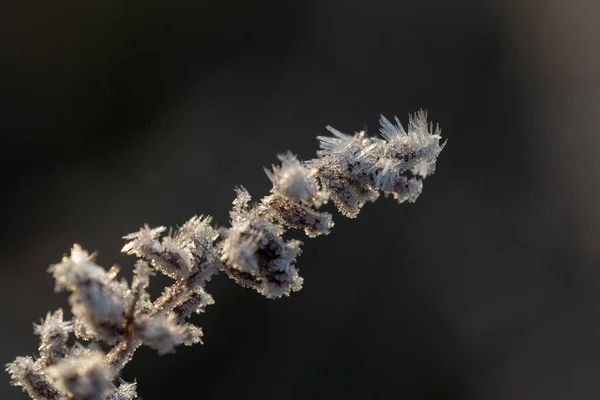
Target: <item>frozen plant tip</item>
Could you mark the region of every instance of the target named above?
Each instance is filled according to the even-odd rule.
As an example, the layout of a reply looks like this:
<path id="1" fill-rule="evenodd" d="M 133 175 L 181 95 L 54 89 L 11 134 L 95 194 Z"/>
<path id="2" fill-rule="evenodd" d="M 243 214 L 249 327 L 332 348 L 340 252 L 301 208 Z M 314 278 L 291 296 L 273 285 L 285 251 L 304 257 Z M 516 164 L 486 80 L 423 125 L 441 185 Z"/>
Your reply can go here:
<path id="1" fill-rule="evenodd" d="M 302 230 L 309 238 L 328 234 L 334 225 L 331 214 L 318 209 L 330 199 L 344 216 L 355 218 L 365 203 L 375 201 L 381 193 L 393 196 L 399 203 L 416 201 L 422 190 L 423 179 L 434 173 L 437 158 L 446 143 L 440 143 L 441 131 L 428 122 L 424 110 L 411 116 L 406 131 L 396 117 L 394 124 L 381 115 L 380 121 L 382 137 L 369 137 L 363 131 L 350 136 L 327 126 L 333 136 L 319 137 L 320 149 L 316 159 L 301 161 L 289 151 L 278 157 L 281 165 L 264 170 L 273 185 L 270 193 L 254 203 L 247 189 L 238 186 L 230 217 L 230 227 L 216 230 L 210 217 L 193 217 L 178 229 L 165 235 L 166 227 L 143 227 L 137 232 L 125 236 L 124 253 L 137 257 L 131 283 L 117 277 L 119 271 L 116 267 L 106 270 L 94 262 L 94 256 L 75 243 L 69 255 L 49 268 L 56 282 L 56 291 L 68 291 L 73 320 L 64 322 L 62 310 L 51 312 L 34 327 L 34 333 L 40 337 L 39 353 L 34 356 L 18 357 L 6 366 L 13 385 L 20 386 L 33 400 L 129 400 L 137 397 L 136 383 L 115 382 L 140 345 L 147 345 L 161 354 L 172 352 L 179 344 L 190 345 L 201 342 L 202 329 L 186 321 L 192 314 L 201 312 L 215 301 L 204 288 L 213 275 L 223 272 L 240 285 L 250 288 L 272 300 L 302 289 L 303 282 L 295 263 L 301 252 L 302 241 L 282 237 L 287 229 Z M 173 282 L 153 301 L 147 291 L 151 276 L 158 272 L 172 278 Z M 88 347 L 78 342 L 73 346 L 68 344 L 71 332 L 78 340 L 90 342 Z M 109 346 L 107 354 L 100 351 L 99 342 Z"/>

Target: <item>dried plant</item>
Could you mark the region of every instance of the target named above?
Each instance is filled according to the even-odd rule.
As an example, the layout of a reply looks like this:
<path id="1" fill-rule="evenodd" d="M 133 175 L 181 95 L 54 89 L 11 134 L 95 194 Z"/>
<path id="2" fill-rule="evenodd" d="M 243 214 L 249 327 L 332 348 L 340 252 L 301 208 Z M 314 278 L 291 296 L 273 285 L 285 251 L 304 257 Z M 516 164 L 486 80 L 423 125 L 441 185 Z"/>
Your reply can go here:
<path id="1" fill-rule="evenodd" d="M 185 321 L 193 313 L 202 311 L 214 301 L 204 288 L 213 275 L 222 272 L 241 285 L 255 290 L 268 298 L 275 299 L 301 289 L 303 281 L 295 264 L 303 242 L 282 238 L 287 228 L 302 229 L 309 238 L 328 233 L 333 226 L 331 214 L 317 210 L 330 199 L 344 216 L 355 218 L 366 201 L 376 201 L 380 193 L 393 196 L 399 202 L 414 202 L 421 192 L 423 179 L 434 172 L 436 160 L 445 143 L 440 143 L 440 130 L 428 123 L 423 110 L 410 117 L 407 132 L 396 118 L 395 125 L 382 116 L 380 120 L 382 138 L 369 137 L 363 132 L 347 135 L 327 126 L 333 137 L 319 137 L 321 149 L 317 158 L 302 163 L 290 152 L 279 156 L 281 165 L 265 171 L 273 185 L 271 193 L 252 205 L 249 192 L 239 187 L 230 216 L 231 227 L 218 230 L 211 226 L 211 217 L 193 217 L 176 231 L 164 236 L 166 227 L 150 228 L 146 226 L 124 238 L 127 242 L 121 251 L 137 256 L 131 284 L 117 278 L 118 268 L 107 270 L 95 264 L 93 256 L 75 244 L 67 256 L 49 268 L 56 281 L 56 291 L 68 291 L 73 320 L 64 322 L 62 309 L 49 314 L 33 330 L 40 338 L 39 355 L 18 357 L 6 366 L 13 385 L 20 386 L 34 400 L 76 399 L 81 400 L 123 400 L 136 398 L 136 383 L 115 382 L 140 345 L 150 346 L 160 354 L 171 352 L 180 344 L 190 345 L 201 341 L 202 329 Z M 150 278 L 157 271 L 175 280 L 153 301 L 147 290 Z M 67 344 L 71 332 L 80 341 L 90 341 L 87 347 L 78 342 L 73 346 Z M 100 350 L 99 341 L 113 347 L 105 354 Z"/>

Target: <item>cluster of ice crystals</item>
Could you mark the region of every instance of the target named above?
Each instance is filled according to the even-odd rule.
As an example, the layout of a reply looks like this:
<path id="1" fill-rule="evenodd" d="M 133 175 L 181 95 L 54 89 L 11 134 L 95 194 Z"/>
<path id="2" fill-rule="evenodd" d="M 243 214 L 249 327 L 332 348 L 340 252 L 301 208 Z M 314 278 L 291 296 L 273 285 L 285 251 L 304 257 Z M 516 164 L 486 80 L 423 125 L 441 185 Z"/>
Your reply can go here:
<path id="1" fill-rule="evenodd" d="M 123 236 L 128 242 L 121 251 L 127 254 L 132 254 L 150 261 L 152 266 L 164 274 L 175 279 L 186 278 L 191 275 L 193 266 L 192 259 L 192 255 L 189 249 L 181 246 L 170 236 L 165 236 L 162 241 L 157 240 L 166 229 L 165 227 L 161 227 L 150 229 L 147 225 L 138 232 Z"/>
<path id="2" fill-rule="evenodd" d="M 192 272 L 199 272 L 199 278 L 195 280 L 197 285 L 203 284 L 219 271 L 220 261 L 220 255 L 219 248 L 213 244 L 219 236 L 217 230 L 211 226 L 212 217 L 195 216 L 186 222 L 177 232 L 175 239 L 176 243 L 193 255 L 192 260 Z"/>
<path id="3" fill-rule="evenodd" d="M 281 162 L 281 167 L 272 165 L 272 172 L 265 168 L 265 172 L 273 184 L 272 192 L 294 201 L 300 201 L 309 202 L 318 207 L 327 200 L 326 194 L 320 191 L 318 183 L 314 171 L 307 169 L 290 151 L 285 154 L 279 155 L 278 158 Z"/>
<path id="4" fill-rule="evenodd" d="M 53 273 L 56 281 L 56 290 L 65 290 L 72 291 L 69 300 L 73 313 L 76 317 L 75 326 L 75 332 L 81 339 L 99 339 L 111 344 L 122 338 L 125 332 L 123 326 L 127 303 L 129 298 L 129 290 L 125 281 L 115 281 L 116 270 L 107 271 L 93 262 L 93 257 L 76 244 L 72 249 L 70 256 L 65 256 L 61 262 L 50 267 L 49 271 Z"/>
<path id="5" fill-rule="evenodd" d="M 10 374 L 13 385 L 20 386 L 33 400 L 64 400 L 68 399 L 97 400 L 131 400 L 137 397 L 136 383 L 129 384 L 124 382 L 117 388 L 111 382 L 115 375 L 114 371 L 105 363 L 105 353 L 78 345 L 62 358 L 55 361 L 48 367 L 42 358 L 35 359 L 29 356 L 25 357 L 18 357 L 11 363 L 7 364 L 7 370 Z"/>
<path id="6" fill-rule="evenodd" d="M 18 357 L 12 362 L 7 364 L 6 369 L 10 376 L 13 386 L 21 386 L 24 392 L 28 394 L 32 400 L 58 400 L 64 398 L 64 394 L 60 392 L 54 384 L 43 371 L 45 365 L 39 360 L 35 360 L 33 357 L 28 356 L 24 357 Z"/>
<path id="7" fill-rule="evenodd" d="M 353 171 L 361 154 L 374 142 L 366 137 L 363 131 L 353 136 L 344 134 L 331 127 L 326 127 L 335 137 L 319 137 L 321 149 L 318 153 L 319 158 L 307 161 L 309 167 L 317 169 L 319 180 L 324 190 L 337 207 L 340 212 L 346 216 L 352 218 L 356 217 L 362 206 L 368 201 L 375 201 L 379 195 L 377 191 L 362 182 L 364 177 L 356 175 Z"/>
<path id="8" fill-rule="evenodd" d="M 410 170 L 416 175 L 423 177 L 433 174 L 437 158 L 445 145 L 445 142 L 440 145 L 441 135 L 441 129 L 437 126 L 434 128 L 432 124 L 427 121 L 427 113 L 422 110 L 409 117 L 408 131 L 405 131 L 397 117 L 394 117 L 396 124 L 393 124 L 383 116 L 380 117 L 380 131 L 382 135 L 387 141 L 383 147 L 383 156 L 392 159 L 399 159 L 400 163 L 398 167 L 401 173 Z"/>
<path id="9" fill-rule="evenodd" d="M 104 361 L 104 353 L 97 351 L 92 351 L 82 357 L 74 356 L 68 357 L 45 369 L 45 373 L 53 380 L 57 387 L 61 392 L 66 393 L 78 400 L 105 400 L 113 389 L 111 382 L 114 377 L 114 372 Z"/>
<path id="10" fill-rule="evenodd" d="M 129 313 L 128 317 L 131 318 L 136 314 L 141 313 L 148 313 L 152 311 L 152 305 L 150 296 L 147 290 L 150 283 L 150 278 L 153 274 L 153 272 L 146 261 L 142 260 L 137 260 L 135 264 L 131 286 L 131 295 L 129 307 Z"/>
<path id="11" fill-rule="evenodd" d="M 329 233 L 334 224 L 330 213 L 317 211 L 307 204 L 292 201 L 284 197 L 277 194 L 272 194 L 261 199 L 261 203 L 257 206 L 255 212 L 259 215 L 277 224 L 294 229 L 302 229 L 308 237 L 313 238 L 320 235 Z"/>
<path id="12" fill-rule="evenodd" d="M 40 356 L 40 362 L 45 365 L 49 365 L 65 357 L 68 351 L 66 344 L 73 327 L 72 323 L 63 320 L 63 313 L 61 308 L 53 313 L 48 312 L 46 318 L 41 321 L 41 324 L 34 324 L 34 333 L 40 336 L 40 344 L 39 348 Z"/>
<path id="13" fill-rule="evenodd" d="M 375 201 L 380 191 L 387 195 L 391 195 L 400 202 L 415 202 L 422 190 L 422 179 L 434 172 L 436 159 L 446 143 L 440 144 L 441 137 L 439 128 L 434 129 L 427 121 L 427 115 L 423 110 L 409 117 L 408 131 L 404 130 L 399 120 L 395 118 L 395 125 L 381 115 L 380 119 L 382 138 L 367 137 L 363 131 L 353 135 L 346 135 L 330 127 L 326 127 L 335 137 L 319 137 L 321 149 L 318 153 L 319 158 L 308 161 L 308 166 L 317 169 L 319 179 L 325 191 L 343 214 L 352 218 L 357 216 L 362 206 L 368 201 Z"/>
<path id="14" fill-rule="evenodd" d="M 269 298 L 277 298 L 283 295 L 289 295 L 291 291 L 301 290 L 302 282 L 294 263 L 300 252 L 301 241 L 296 240 L 285 241 L 281 236 L 285 230 L 280 226 L 273 223 L 258 213 L 255 208 L 249 209 L 250 194 L 244 188 L 239 188 L 231 215 L 232 226 L 228 229 L 223 231 L 222 260 L 226 265 L 224 270 L 230 277 L 243 286 L 252 288 Z"/>
<path id="15" fill-rule="evenodd" d="M 129 383 L 121 382 L 119 386 L 113 390 L 113 392 L 109 394 L 108 400 L 132 400 L 137 398 L 137 394 L 136 389 L 137 385 L 136 382 Z"/>
<path id="16" fill-rule="evenodd" d="M 218 249 L 212 244 L 218 236 L 217 232 L 210 224 L 211 218 L 193 217 L 182 226 L 173 236 L 167 235 L 159 242 L 160 235 L 166 230 L 165 226 L 151 229 L 147 225 L 136 232 L 123 237 L 129 242 L 123 247 L 122 252 L 140 257 L 150 261 L 153 267 L 162 273 L 174 279 L 186 279 L 200 270 L 204 280 L 209 280 L 211 276 L 218 271 L 217 267 L 219 258 Z"/>
<path id="17" fill-rule="evenodd" d="M 275 224 L 294 229 L 302 229 L 308 237 L 314 237 L 324 234 L 328 234 L 333 226 L 332 215 L 326 212 L 320 212 L 316 210 L 327 201 L 327 194 L 321 190 L 316 176 L 317 170 L 308 168 L 290 152 L 277 156 L 281 162 L 280 167 L 274 165 L 271 171 L 264 169 L 267 175 L 273 184 L 270 195 L 263 197 L 258 205 L 253 210 L 254 217 L 261 217 Z"/>
<path id="18" fill-rule="evenodd" d="M 210 294 L 205 291 L 202 287 L 196 286 L 185 296 L 186 300 L 181 302 L 174 307 L 173 311 L 178 317 L 178 321 L 181 323 L 193 313 L 201 313 L 205 311 L 206 306 L 214 304 L 214 300 Z"/>
<path id="19" fill-rule="evenodd" d="M 153 318 L 147 317 L 143 317 L 136 319 L 134 327 L 136 336 L 142 340 L 145 344 L 154 349 L 161 355 L 172 352 L 176 346 L 182 343 L 184 338 L 185 328 L 177 323 L 174 315 L 171 314 L 165 317 L 159 316 Z"/>
<path id="20" fill-rule="evenodd" d="M 163 238 L 161 243 L 158 239 L 164 228 L 142 228 L 140 232 L 126 236 L 130 241 L 125 247 L 124 252 L 133 252 L 148 259 L 148 261 L 141 259 L 136 262 L 131 288 L 124 282 L 115 282 L 116 270 L 106 271 L 93 262 L 93 258 L 76 244 L 69 257 L 64 257 L 61 263 L 52 266 L 50 270 L 55 276 L 57 288 L 71 291 L 70 301 L 75 318 L 75 330 L 78 337 L 85 339 L 100 339 L 110 344 L 126 339 L 137 340 L 155 349 L 161 354 L 172 351 L 179 344 L 190 344 L 199 342 L 202 335 L 201 329 L 190 324 L 183 324 L 183 320 L 194 311 L 198 311 L 213 302 L 212 298 L 203 288 L 204 283 L 216 269 L 218 249 L 208 247 L 215 239 L 216 230 L 207 228 L 207 219 L 192 218 L 175 236 Z M 149 262 L 160 266 L 158 270 L 168 275 L 182 264 L 183 257 L 173 256 L 187 254 L 186 260 L 190 261 L 188 272 L 196 274 L 187 281 L 180 277 L 181 283 L 170 294 L 174 313 L 152 302 L 147 291 L 152 273 Z M 46 352 L 61 353 L 53 357 L 53 362 L 63 359 L 65 354 L 64 344 L 71 325 L 62 322 L 62 312 L 58 311 L 55 316 L 49 316 L 44 324 L 35 329 L 44 334 L 40 349 Z M 59 337 L 52 332 L 52 349 L 47 344 L 51 329 L 55 330 L 63 328 L 63 335 Z M 43 359 L 51 357 L 42 352 Z M 197 249 L 197 254 L 191 255 Z"/>

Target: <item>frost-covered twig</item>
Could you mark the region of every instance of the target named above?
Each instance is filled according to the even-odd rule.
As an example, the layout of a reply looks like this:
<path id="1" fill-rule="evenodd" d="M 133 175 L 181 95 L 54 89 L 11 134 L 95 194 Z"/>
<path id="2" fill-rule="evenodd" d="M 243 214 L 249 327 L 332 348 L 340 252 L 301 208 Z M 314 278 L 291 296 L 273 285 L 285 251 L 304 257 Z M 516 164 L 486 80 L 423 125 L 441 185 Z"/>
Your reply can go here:
<path id="1" fill-rule="evenodd" d="M 160 354 L 171 352 L 180 344 L 190 345 L 201 342 L 202 329 L 185 321 L 193 312 L 201 312 L 214 301 L 204 288 L 213 275 L 222 272 L 241 285 L 255 290 L 268 298 L 275 299 L 301 289 L 303 281 L 295 264 L 301 250 L 302 241 L 282 238 L 286 229 L 301 229 L 309 238 L 329 233 L 333 226 L 332 215 L 318 209 L 330 199 L 342 214 L 353 219 L 367 201 L 375 201 L 381 192 L 394 197 L 399 202 L 414 202 L 422 191 L 422 179 L 434 172 L 436 160 L 445 143 L 440 143 L 440 130 L 428 123 L 423 110 L 410 117 L 407 132 L 396 118 L 395 125 L 382 116 L 380 120 L 382 138 L 369 137 L 363 132 L 347 135 L 327 126 L 333 137 L 319 137 L 321 149 L 317 158 L 302 162 L 289 152 L 279 156 L 281 165 L 265 171 L 274 186 L 269 194 L 253 205 L 249 193 L 242 187 L 237 188 L 229 228 L 217 230 L 212 226 L 210 217 L 193 217 L 173 233 L 163 236 L 166 227 L 150 228 L 146 225 L 138 232 L 125 236 L 126 244 L 121 251 L 138 257 L 131 284 L 117 277 L 119 271 L 115 266 L 108 271 L 96 264 L 93 256 L 76 244 L 68 255 L 49 269 L 56 281 L 56 291 L 70 291 L 69 301 L 73 315 L 73 322 L 66 322 L 60 309 L 48 315 L 33 331 L 40 336 L 39 355 L 18 357 L 6 366 L 13 384 L 21 387 L 34 400 L 76 399 L 81 400 L 128 400 L 136 397 L 136 384 L 122 382 L 117 386 L 114 382 L 140 345 L 150 346 Z M 156 271 L 175 279 L 154 302 L 147 291 L 150 278 Z M 71 332 L 77 339 L 91 342 L 88 348 L 77 342 L 73 347 L 67 344 Z M 103 342 L 113 347 L 106 355 L 102 352 L 96 342 Z"/>

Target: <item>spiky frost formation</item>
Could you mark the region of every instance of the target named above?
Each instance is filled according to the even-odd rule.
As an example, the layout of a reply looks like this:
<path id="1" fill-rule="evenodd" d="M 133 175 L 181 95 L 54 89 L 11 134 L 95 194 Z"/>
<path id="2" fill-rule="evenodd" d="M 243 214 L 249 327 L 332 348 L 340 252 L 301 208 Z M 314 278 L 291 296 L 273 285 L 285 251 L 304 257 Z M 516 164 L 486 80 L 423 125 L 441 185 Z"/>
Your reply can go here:
<path id="1" fill-rule="evenodd" d="M 409 117 L 408 132 L 404 130 L 399 120 L 395 118 L 396 126 L 381 115 L 380 121 L 383 138 L 367 137 L 363 131 L 351 136 L 344 134 L 331 127 L 326 127 L 335 137 L 319 137 L 321 149 L 318 153 L 319 157 L 306 163 L 309 167 L 317 169 L 319 179 L 325 190 L 341 212 L 352 219 L 357 216 L 362 206 L 368 201 L 376 201 L 380 191 L 397 199 L 399 203 L 406 202 L 415 202 L 422 190 L 422 179 L 434 172 L 436 159 L 446 143 L 440 144 L 441 137 L 439 128 L 434 129 L 427 121 L 426 112 L 420 111 Z"/>
<path id="2" fill-rule="evenodd" d="M 72 247 L 71 256 L 65 256 L 61 262 L 50 267 L 49 271 L 53 273 L 56 281 L 56 291 L 67 290 L 72 292 L 69 298 L 73 314 L 75 315 L 75 333 L 80 338 L 88 340 L 92 338 L 102 340 L 112 345 L 124 336 L 124 319 L 129 298 L 129 290 L 125 281 L 118 282 L 114 280 L 117 270 L 107 271 L 93 262 L 93 258 L 77 244 Z"/>
<path id="3" fill-rule="evenodd" d="M 186 278 L 191 275 L 193 266 L 192 261 L 192 255 L 189 249 L 181 246 L 170 236 L 165 236 L 160 243 L 157 239 L 167 228 L 161 227 L 150 229 L 147 225 L 138 232 L 124 236 L 123 238 L 130 241 L 123 247 L 122 252 L 135 255 L 142 258 L 149 260 L 154 268 L 173 279 Z"/>
<path id="4" fill-rule="evenodd" d="M 193 289 L 189 290 L 185 296 L 185 300 L 177 304 L 173 309 L 173 313 L 177 316 L 179 323 L 183 323 L 193 312 L 199 314 L 204 312 L 206 306 L 214 304 L 214 300 L 210 294 L 205 291 L 202 287 L 193 285 Z"/>
<path id="5" fill-rule="evenodd" d="M 320 212 L 315 210 L 306 204 L 293 201 L 277 194 L 272 194 L 261 199 L 261 203 L 255 208 L 255 213 L 277 224 L 284 226 L 288 228 L 304 230 L 305 234 L 311 238 L 324 234 L 329 234 L 331 229 L 334 225 L 331 214 L 326 212 Z"/>
<path id="6" fill-rule="evenodd" d="M 120 385 L 112 391 L 108 397 L 108 400 L 132 400 L 137 398 L 137 394 L 136 390 L 137 384 L 136 382 L 130 383 L 125 382 L 121 381 Z"/>
<path id="7" fill-rule="evenodd" d="M 283 295 L 289 295 L 291 291 L 300 290 L 303 281 L 294 265 L 295 259 L 300 253 L 301 242 L 297 240 L 284 240 L 281 236 L 284 231 L 283 227 L 274 224 L 248 207 L 251 195 L 243 188 L 238 188 L 237 195 L 231 215 L 231 228 L 223 231 L 222 261 L 226 264 L 224 270 L 230 277 L 243 286 L 252 288 L 269 298 L 277 298 Z"/>
<path id="8" fill-rule="evenodd" d="M 29 395 L 32 400 L 58 400 L 64 398 L 64 394 L 60 392 L 52 381 L 46 375 L 43 370 L 44 365 L 41 362 L 34 360 L 31 356 L 25 357 L 17 357 L 13 362 L 6 364 L 6 370 L 10 375 L 12 385 L 22 387 L 23 391 Z"/>
<path id="9" fill-rule="evenodd" d="M 150 282 L 150 276 L 154 274 L 147 262 L 143 260 L 137 260 L 135 264 L 131 286 L 131 297 L 129 306 L 129 310 L 127 318 L 132 319 L 137 313 L 148 313 L 152 311 L 152 304 L 149 293 L 147 292 Z"/>
<path id="10" fill-rule="evenodd" d="M 167 228 L 161 227 L 151 229 L 147 226 L 143 227 L 140 231 L 124 236 L 128 243 L 123 247 L 122 252 L 135 255 L 150 261 L 153 267 L 162 273 L 174 279 L 186 279 L 196 272 L 200 272 L 205 280 L 209 280 L 218 270 L 217 266 L 219 258 L 218 251 L 213 244 L 214 240 L 218 237 L 218 233 L 210 226 L 211 218 L 194 217 L 188 221 L 172 236 L 165 236 L 159 241 L 160 236 Z"/>
<path id="11" fill-rule="evenodd" d="M 192 260 L 192 273 L 198 273 L 198 277 L 194 279 L 196 286 L 203 286 L 214 274 L 218 273 L 220 265 L 220 255 L 219 248 L 213 244 L 219 237 L 218 231 L 211 226 L 212 217 L 195 216 L 190 219 L 180 228 L 179 228 L 175 237 L 175 241 L 193 255 Z"/>
<path id="12" fill-rule="evenodd" d="M 73 330 L 73 326 L 71 322 L 63 320 L 63 312 L 61 308 L 53 313 L 48 312 L 46 318 L 41 321 L 41 324 L 34 324 L 34 333 L 40 336 L 40 344 L 39 348 L 40 356 L 40 363 L 43 365 L 50 365 L 65 357 L 68 351 L 66 344 L 70 334 Z"/>
<path id="13" fill-rule="evenodd" d="M 83 343 L 76 341 L 74 345 L 71 348 L 67 357 L 84 358 L 91 355 L 95 350 L 96 344 L 92 344 L 90 347 L 86 347 Z"/>
<path id="14" fill-rule="evenodd" d="M 104 361 L 104 353 L 97 351 L 92 351 L 84 357 L 71 356 L 47 368 L 45 372 L 55 383 L 58 389 L 78 400 L 105 400 L 112 390 L 114 386 L 110 383 L 114 378 L 114 372 Z"/>
<path id="15" fill-rule="evenodd" d="M 254 216 L 264 218 L 275 224 L 294 229 L 303 229 L 306 235 L 312 238 L 324 234 L 328 234 L 333 226 L 332 215 L 326 212 L 321 212 L 316 210 L 323 204 L 327 202 L 327 194 L 321 190 L 316 175 L 317 170 L 309 169 L 289 152 L 278 157 L 282 163 L 280 167 L 274 165 L 271 171 L 264 169 L 267 175 L 273 184 L 270 195 L 263 197 L 253 210 Z"/>
<path id="16" fill-rule="evenodd" d="M 136 320 L 133 327 L 136 336 L 143 341 L 143 343 L 156 350 L 161 355 L 168 353 L 173 352 L 175 347 L 183 343 L 190 345 L 201 341 L 202 333 L 202 329 L 191 324 L 182 325 L 177 322 L 177 318 L 173 313 L 165 316 L 148 317 L 144 316 Z"/>
<path id="17" fill-rule="evenodd" d="M 445 142 L 440 145 L 441 135 L 441 130 L 438 125 L 434 128 L 432 123 L 428 123 L 427 118 L 427 113 L 422 110 L 409 117 L 408 131 L 405 131 L 399 119 L 395 117 L 396 125 L 393 124 L 382 115 L 380 118 L 380 131 L 382 135 L 387 141 L 382 148 L 381 159 L 387 159 L 398 160 L 397 168 L 400 174 L 409 171 L 415 176 L 423 178 L 434 173 L 437 158 L 445 145 Z M 385 191 L 392 191 L 395 186 L 386 187 L 382 185 L 381 189 Z"/>
<path id="18" fill-rule="evenodd" d="M 278 155 L 278 159 L 282 162 L 280 167 L 273 165 L 271 171 L 265 168 L 265 172 L 273 184 L 272 192 L 294 201 L 302 201 L 314 204 L 317 208 L 327 200 L 326 194 L 320 191 L 315 172 L 308 169 L 290 151 L 285 154 Z"/>

